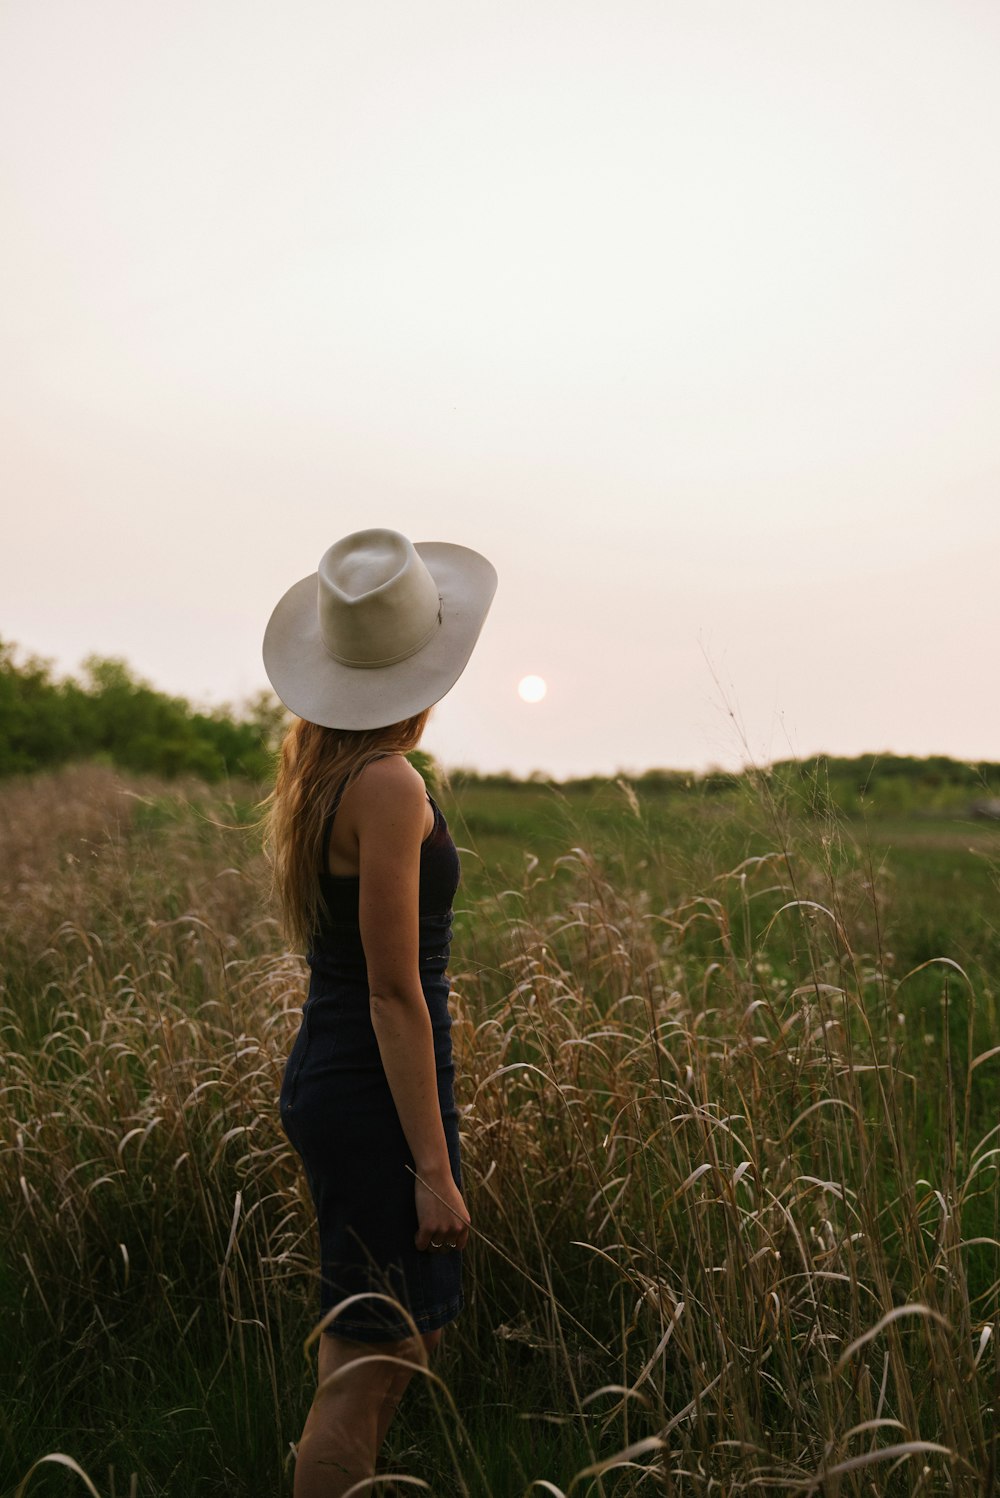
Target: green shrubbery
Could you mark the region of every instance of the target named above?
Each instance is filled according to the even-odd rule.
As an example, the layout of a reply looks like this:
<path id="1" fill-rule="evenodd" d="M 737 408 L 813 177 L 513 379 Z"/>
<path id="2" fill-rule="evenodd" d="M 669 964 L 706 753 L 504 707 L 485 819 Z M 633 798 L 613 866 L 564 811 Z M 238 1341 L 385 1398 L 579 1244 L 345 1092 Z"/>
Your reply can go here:
<path id="1" fill-rule="evenodd" d="M 703 773 L 652 767 L 641 774 L 621 777 L 646 800 L 679 801 L 740 795 L 759 781 L 765 784 L 768 796 L 794 813 L 827 815 L 833 809 L 847 814 L 908 815 L 912 813 L 966 814 L 974 805 L 1000 797 L 1000 764 L 986 761 L 964 762 L 941 756 L 920 757 L 871 753 L 849 758 L 821 755 L 735 772 L 712 768 Z M 537 774 L 522 780 L 506 773 L 479 774 L 469 769 L 451 771 L 449 780 L 456 789 L 471 788 L 482 790 L 535 789 L 546 778 Z M 590 795 L 607 786 L 614 777 L 575 777 L 561 783 L 562 791 Z"/>
<path id="2" fill-rule="evenodd" d="M 868 810 L 889 815 L 928 812 L 965 811 L 975 802 L 995 796 L 1000 785 L 1000 764 L 985 761 L 965 762 L 938 755 L 923 758 L 885 753 L 846 758 L 822 755 L 803 760 L 789 760 L 773 763 L 767 771 L 772 792 L 796 797 L 802 809 L 823 811 L 830 806 L 849 812 Z"/>
<path id="3" fill-rule="evenodd" d="M 168 776 L 191 774 L 212 782 L 233 775 L 259 781 L 271 773 L 273 741 L 285 712 L 269 694 L 261 693 L 237 714 L 225 707 L 202 713 L 182 698 L 168 696 L 135 676 L 124 661 L 93 656 L 84 661 L 82 678 L 54 678 L 50 663 L 36 657 L 19 658 L 15 647 L 0 640 L 0 777 L 50 768 L 72 761 L 104 758 L 122 769 Z"/>
<path id="4" fill-rule="evenodd" d="M 71 761 L 102 759 L 126 770 L 165 776 L 194 775 L 212 783 L 229 775 L 261 782 L 273 773 L 273 752 L 286 712 L 269 692 L 262 692 L 237 711 L 226 707 L 200 712 L 183 698 L 168 696 L 134 675 L 125 661 L 89 656 L 82 665 L 82 679 L 53 677 L 50 662 L 31 656 L 18 658 L 17 648 L 0 640 L 0 777 L 56 767 Z M 821 755 L 738 772 L 711 769 L 703 773 L 655 767 L 627 780 L 646 798 L 682 799 L 738 795 L 755 776 L 765 778 L 769 795 L 796 813 L 825 814 L 833 809 L 852 815 L 866 810 L 882 816 L 916 813 L 966 814 L 975 804 L 1000 796 L 1000 764 L 884 754 L 868 754 L 850 758 Z M 451 785 L 486 790 L 530 789 L 549 781 L 539 772 L 521 780 L 508 773 L 483 774 L 465 769 L 450 772 Z M 594 776 L 569 779 L 560 788 L 569 793 L 591 794 L 608 785 L 608 777 Z M 433 772 L 430 757 L 419 752 L 414 758 L 425 775 Z"/>

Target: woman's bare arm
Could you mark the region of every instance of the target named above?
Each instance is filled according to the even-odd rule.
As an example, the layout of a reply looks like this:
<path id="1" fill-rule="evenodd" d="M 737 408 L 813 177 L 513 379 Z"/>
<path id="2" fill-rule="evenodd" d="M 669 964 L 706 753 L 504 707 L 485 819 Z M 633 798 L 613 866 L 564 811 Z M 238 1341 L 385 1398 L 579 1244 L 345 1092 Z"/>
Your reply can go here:
<path id="1" fill-rule="evenodd" d="M 431 1021 L 419 978 L 419 858 L 425 820 L 426 797 L 422 779 L 402 757 L 393 756 L 370 765 L 355 784 L 351 817 L 358 835 L 360 870 L 359 919 L 367 966 L 372 1020 L 385 1072 L 420 1181 L 415 1186 L 418 1221 L 417 1248 L 426 1249 L 432 1240 L 464 1246 L 468 1233 L 468 1212 L 452 1177 L 438 1096 Z"/>

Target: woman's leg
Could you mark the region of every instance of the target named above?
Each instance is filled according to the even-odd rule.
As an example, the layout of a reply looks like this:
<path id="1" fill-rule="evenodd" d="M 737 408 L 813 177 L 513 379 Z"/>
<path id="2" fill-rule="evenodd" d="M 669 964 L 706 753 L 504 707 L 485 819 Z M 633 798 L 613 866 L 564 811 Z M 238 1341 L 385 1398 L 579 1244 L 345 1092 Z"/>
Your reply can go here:
<path id="1" fill-rule="evenodd" d="M 386 1434 L 408 1384 L 413 1375 L 407 1370 L 395 1368 L 392 1383 L 382 1403 L 378 1419 L 376 1453 L 380 1450 Z M 421 1338 L 426 1356 L 423 1361 L 427 1360 L 440 1341 L 443 1334 L 441 1330 L 423 1334 Z"/>
<path id="2" fill-rule="evenodd" d="M 379 1445 L 412 1374 L 385 1361 L 362 1362 L 378 1354 L 426 1364 L 430 1341 L 441 1335 L 433 1332 L 424 1337 L 393 1342 L 363 1343 L 325 1334 L 319 1338 L 319 1384 L 298 1447 L 294 1483 L 294 1498 L 340 1498 L 355 1484 L 374 1474 Z M 339 1374 L 334 1382 L 327 1384 L 334 1374 Z"/>

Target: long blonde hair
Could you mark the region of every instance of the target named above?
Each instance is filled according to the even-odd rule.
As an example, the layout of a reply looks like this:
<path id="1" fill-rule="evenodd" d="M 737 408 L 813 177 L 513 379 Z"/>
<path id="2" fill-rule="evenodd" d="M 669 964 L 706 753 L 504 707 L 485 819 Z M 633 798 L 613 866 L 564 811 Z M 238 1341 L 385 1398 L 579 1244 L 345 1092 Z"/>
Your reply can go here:
<path id="1" fill-rule="evenodd" d="M 408 753 L 417 746 L 430 713 L 430 709 L 390 726 L 366 730 L 348 730 L 324 727 L 300 718 L 293 719 L 282 742 L 274 790 L 268 800 L 265 841 L 272 865 L 274 890 L 287 938 L 300 948 L 307 948 L 324 905 L 318 877 L 325 864 L 324 829 L 337 800 L 370 761 L 391 753 Z"/>

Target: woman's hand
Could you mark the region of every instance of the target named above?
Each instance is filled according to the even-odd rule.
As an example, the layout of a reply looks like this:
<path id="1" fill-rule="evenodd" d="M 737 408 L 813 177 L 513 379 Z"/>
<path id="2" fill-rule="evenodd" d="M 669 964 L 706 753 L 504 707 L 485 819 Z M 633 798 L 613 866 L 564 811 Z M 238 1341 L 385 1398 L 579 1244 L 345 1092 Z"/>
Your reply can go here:
<path id="1" fill-rule="evenodd" d="M 418 1176 L 415 1186 L 415 1200 L 418 1223 L 415 1245 L 418 1250 L 436 1252 L 465 1248 L 469 1234 L 469 1214 L 462 1196 L 448 1170 Z"/>

